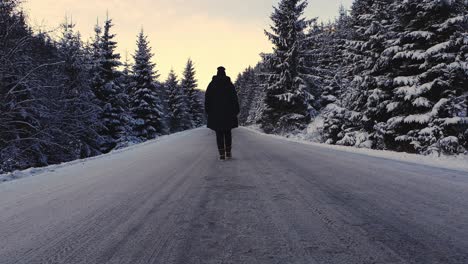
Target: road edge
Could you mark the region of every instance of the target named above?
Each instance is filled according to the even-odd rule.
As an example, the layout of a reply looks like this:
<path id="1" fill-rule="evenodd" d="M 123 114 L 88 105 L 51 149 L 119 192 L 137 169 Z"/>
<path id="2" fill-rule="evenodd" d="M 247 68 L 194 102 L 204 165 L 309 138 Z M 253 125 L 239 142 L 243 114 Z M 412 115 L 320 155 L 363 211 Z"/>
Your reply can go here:
<path id="1" fill-rule="evenodd" d="M 363 155 L 373 157 L 388 159 L 403 162 L 434 167 L 443 169 L 447 169 L 468 172 L 468 155 L 461 155 L 452 157 L 448 156 L 442 156 L 440 157 L 428 156 L 399 152 L 390 151 L 359 148 L 326 144 L 313 142 L 308 141 L 296 138 L 289 138 L 284 136 L 269 134 L 263 132 L 256 128 L 250 127 L 241 127 L 241 129 L 245 129 L 254 133 L 273 138 L 317 147 L 332 150 Z"/>

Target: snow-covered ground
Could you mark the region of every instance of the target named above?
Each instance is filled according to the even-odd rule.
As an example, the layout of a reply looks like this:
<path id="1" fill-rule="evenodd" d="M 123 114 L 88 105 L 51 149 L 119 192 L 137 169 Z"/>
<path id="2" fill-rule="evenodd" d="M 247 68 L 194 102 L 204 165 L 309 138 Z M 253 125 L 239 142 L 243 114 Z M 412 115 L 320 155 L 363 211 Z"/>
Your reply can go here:
<path id="1" fill-rule="evenodd" d="M 78 164 L 83 164 L 89 161 L 106 158 L 107 159 L 111 158 L 117 154 L 129 151 L 130 150 L 144 146 L 149 145 L 162 140 L 166 140 L 170 138 L 184 136 L 191 132 L 193 130 L 189 130 L 165 136 L 160 137 L 156 139 L 139 144 L 134 145 L 124 148 L 113 151 L 107 154 L 97 156 L 86 159 L 78 160 L 73 161 L 39 168 L 31 168 L 24 170 L 20 171 L 16 171 L 4 174 L 0 174 L 0 184 L 6 182 L 27 177 L 34 176 L 49 172 L 53 172 L 57 170 L 65 167 L 69 167 Z"/>
<path id="2" fill-rule="evenodd" d="M 361 263 L 426 264 L 430 263 L 465 264 L 468 257 L 468 209 L 468 172 L 444 169 L 295 143 L 240 128 L 234 131 L 234 161 L 219 162 L 214 133 L 208 129 L 193 130 L 180 136 L 171 136 L 118 153 L 62 168 L 41 175 L 0 184 L 0 264 L 56 263 L 60 264 L 161 263 L 168 264 L 191 263 L 331 263 L 338 264 Z"/>
<path id="3" fill-rule="evenodd" d="M 288 137 L 275 135 L 266 135 L 272 137 L 315 146 L 348 152 L 383 158 L 400 161 L 409 162 L 441 168 L 448 169 L 460 170 L 468 172 L 468 155 L 448 156 L 428 156 L 398 152 L 390 151 L 374 150 L 370 149 L 333 145 L 318 143 L 319 134 L 317 128 L 321 124 L 316 122 L 309 126 L 304 133 L 293 135 Z M 258 126 L 249 126 L 248 129 L 257 133 L 264 134 Z"/>
<path id="4" fill-rule="evenodd" d="M 270 137 L 288 140 L 294 142 L 302 143 L 314 146 L 361 154 L 370 156 L 415 163 L 425 165 L 448 169 L 462 170 L 468 172 L 468 155 L 450 156 L 443 156 L 439 157 L 433 156 L 427 156 L 389 151 L 384 151 L 341 146 L 323 144 L 315 142 L 319 134 L 317 131 L 317 125 L 311 125 L 305 133 L 287 137 L 265 134 L 257 127 L 252 125 L 246 128 L 250 130 Z M 148 145 L 154 144 L 156 142 L 186 135 L 192 132 L 190 130 L 170 135 L 161 137 L 157 139 L 140 144 L 117 150 L 107 154 L 82 160 L 77 160 L 61 164 L 40 168 L 31 168 L 26 170 L 13 172 L 0 175 L 0 183 L 32 176 L 36 176 L 44 173 L 53 172 L 59 169 L 79 164 L 85 164 L 86 162 L 98 159 L 112 159 L 115 155 Z"/>

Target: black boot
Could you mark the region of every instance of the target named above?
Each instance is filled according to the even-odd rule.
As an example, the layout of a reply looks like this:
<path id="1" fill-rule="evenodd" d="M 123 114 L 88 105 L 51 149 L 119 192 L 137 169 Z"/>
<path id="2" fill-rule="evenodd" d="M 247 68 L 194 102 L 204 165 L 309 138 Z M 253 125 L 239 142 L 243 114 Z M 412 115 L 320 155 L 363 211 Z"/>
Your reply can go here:
<path id="1" fill-rule="evenodd" d="M 227 147 L 226 152 L 226 158 L 228 159 L 232 159 L 232 147 Z"/>
<path id="2" fill-rule="evenodd" d="M 219 149 L 220 159 L 222 161 L 226 160 L 226 153 L 225 149 Z"/>

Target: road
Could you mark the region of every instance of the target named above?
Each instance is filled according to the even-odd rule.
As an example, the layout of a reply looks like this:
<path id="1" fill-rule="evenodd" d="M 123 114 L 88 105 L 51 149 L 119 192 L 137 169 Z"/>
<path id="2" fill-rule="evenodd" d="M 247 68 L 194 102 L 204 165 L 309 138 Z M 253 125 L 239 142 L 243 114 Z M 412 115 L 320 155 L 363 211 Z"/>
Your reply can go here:
<path id="1" fill-rule="evenodd" d="M 466 172 L 443 169 L 374 157 L 287 141 L 263 135 L 244 129 L 234 131 L 234 161 L 218 162 L 213 133 L 206 129 L 198 129 L 187 133 L 169 137 L 115 154 L 66 167 L 38 176 L 0 184 L 0 264 L 21 263 L 27 264 L 42 263 L 128 263 L 199 264 L 224 263 L 305 263 L 355 264 L 360 263 L 468 263 L 468 176 Z"/>

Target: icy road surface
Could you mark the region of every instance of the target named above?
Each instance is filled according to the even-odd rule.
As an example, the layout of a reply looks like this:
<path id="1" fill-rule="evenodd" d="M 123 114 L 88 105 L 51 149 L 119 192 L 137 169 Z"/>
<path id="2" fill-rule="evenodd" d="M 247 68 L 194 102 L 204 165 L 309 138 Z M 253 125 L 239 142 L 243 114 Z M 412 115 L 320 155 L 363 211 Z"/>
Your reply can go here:
<path id="1" fill-rule="evenodd" d="M 234 130 L 235 160 L 224 162 L 217 161 L 214 134 L 206 129 L 199 129 L 126 150 L 115 154 L 60 168 L 45 174 L 0 184 L 0 263 L 62 263 L 66 264 L 137 263 L 185 264 L 244 263 L 312 264 L 316 263 L 345 264 L 374 263 L 464 263 L 468 263 L 468 176 L 466 172 L 444 169 L 374 157 L 288 141 L 263 135 L 244 129 Z"/>

